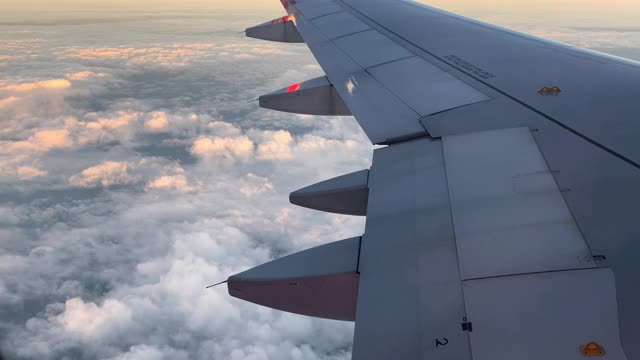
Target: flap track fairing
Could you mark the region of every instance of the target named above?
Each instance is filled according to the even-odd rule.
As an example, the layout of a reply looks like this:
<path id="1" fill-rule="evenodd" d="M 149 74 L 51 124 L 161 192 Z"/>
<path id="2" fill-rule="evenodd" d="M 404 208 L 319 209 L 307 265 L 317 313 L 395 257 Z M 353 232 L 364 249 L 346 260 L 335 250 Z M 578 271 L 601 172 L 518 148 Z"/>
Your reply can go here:
<path id="1" fill-rule="evenodd" d="M 315 115 L 338 115 L 349 116 L 351 113 L 333 86 L 325 76 L 292 85 L 259 97 L 259 105 L 263 108 L 292 113 Z"/>
<path id="2" fill-rule="evenodd" d="M 355 321 L 358 288 L 359 284 L 358 261 L 361 237 L 357 237 L 326 244 L 283 257 L 230 277 L 227 281 L 229 295 L 257 304 L 280 310 L 309 316 L 346 321 Z"/>
<path id="3" fill-rule="evenodd" d="M 368 198 L 369 193 L 368 182 L 369 170 L 363 170 L 336 177 L 295 191 L 290 194 L 290 202 L 293 204 L 317 210 L 341 214 L 365 216 L 367 212 Z"/>

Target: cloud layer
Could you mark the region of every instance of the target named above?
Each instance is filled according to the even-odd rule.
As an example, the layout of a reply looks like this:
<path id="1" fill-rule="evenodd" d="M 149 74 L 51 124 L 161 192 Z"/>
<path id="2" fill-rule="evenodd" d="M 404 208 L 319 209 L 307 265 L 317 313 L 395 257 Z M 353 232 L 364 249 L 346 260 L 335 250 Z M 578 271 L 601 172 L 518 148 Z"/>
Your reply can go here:
<path id="1" fill-rule="evenodd" d="M 320 213 L 290 206 L 287 193 L 319 180 L 370 166 L 371 147 L 352 118 L 320 118 L 260 110 L 248 101 L 275 88 L 319 75 L 319 69 L 304 46 L 266 43 L 246 39 L 228 28 L 248 26 L 247 19 L 197 20 L 162 15 L 133 24 L 136 35 L 100 23 L 69 26 L 67 22 L 35 28 L 26 26 L 2 44 L 9 50 L 0 65 L 12 75 L 0 81 L 0 245 L 0 351 L 12 359 L 349 359 L 353 324 L 308 318 L 276 311 L 231 298 L 222 287 L 205 291 L 205 286 L 273 258 L 362 232 L 364 219 Z M 91 39 L 104 34 L 102 44 Z"/>

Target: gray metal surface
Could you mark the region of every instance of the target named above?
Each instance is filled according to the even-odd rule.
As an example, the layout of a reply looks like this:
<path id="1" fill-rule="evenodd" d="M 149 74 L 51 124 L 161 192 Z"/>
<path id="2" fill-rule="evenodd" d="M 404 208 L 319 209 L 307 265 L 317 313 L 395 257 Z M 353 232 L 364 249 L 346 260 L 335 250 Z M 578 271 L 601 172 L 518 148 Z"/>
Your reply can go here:
<path id="1" fill-rule="evenodd" d="M 369 178 L 370 193 L 365 234 L 362 239 L 360 265 L 360 279 L 353 352 L 353 359 L 360 360 L 391 359 L 460 360 L 471 359 L 467 333 L 460 330 L 460 323 L 465 316 L 447 188 L 441 141 L 420 140 L 375 150 Z M 437 340 L 448 345 L 438 347 Z"/>
<path id="2" fill-rule="evenodd" d="M 361 125 L 371 138 L 378 139 L 377 144 L 394 138 L 426 132 L 417 120 L 419 115 L 399 99 L 392 94 L 366 71 L 362 70 L 347 75 L 340 83 L 333 83 L 343 99 L 350 99 L 345 101 L 352 113 L 358 113 L 367 118 L 376 120 L 364 122 Z"/>
<path id="3" fill-rule="evenodd" d="M 296 2 L 296 7 L 303 15 L 309 19 L 326 15 L 338 12 L 343 11 L 343 8 L 335 3 L 335 1 L 331 0 L 303 0 Z"/>
<path id="4" fill-rule="evenodd" d="M 300 14 L 296 21 L 299 31 L 304 34 L 305 40 L 323 68 L 328 78 L 370 139 L 374 143 L 382 143 L 393 139 L 427 133 L 419 121 L 420 115 L 413 111 L 409 106 L 386 89 L 358 64 L 341 50 Z"/>
<path id="5" fill-rule="evenodd" d="M 412 102 L 421 105 L 422 93 L 428 94 L 433 86 L 426 81 L 406 87 L 413 90 L 403 95 L 382 85 L 381 80 L 365 71 L 364 48 L 337 48 L 337 44 L 359 34 L 347 35 L 333 40 L 305 18 L 314 16 L 305 6 L 330 9 L 326 16 L 337 9 L 321 0 L 304 0 L 284 3 L 290 14 L 296 15 L 298 30 L 373 144 L 424 133 L 439 137 L 496 129 L 528 127 L 534 130 L 533 137 L 550 172 L 584 238 L 595 255 L 605 255 L 615 274 L 621 338 L 629 358 L 640 358 L 638 324 L 640 320 L 637 255 L 640 251 L 640 227 L 637 215 L 640 211 L 640 149 L 636 140 L 638 128 L 636 119 L 640 105 L 636 100 L 640 94 L 640 70 L 636 63 L 535 38 L 454 15 L 408 1 L 382 0 L 354 0 L 336 1 L 337 6 L 374 29 L 360 34 L 376 32 L 485 95 L 491 99 L 422 116 L 406 100 L 418 96 Z M 379 263 L 386 268 L 373 269 L 371 274 L 391 282 L 400 278 L 401 284 L 382 285 L 381 292 L 372 291 L 373 277 L 367 279 L 367 296 L 379 296 L 381 304 L 414 306 L 414 318 L 409 318 L 401 308 L 396 320 L 391 313 L 370 311 L 368 316 L 359 315 L 354 355 L 363 358 L 402 358 L 402 354 L 416 357 L 415 347 L 432 343 L 423 339 L 422 327 L 416 327 L 416 320 L 424 318 L 419 305 L 422 283 L 415 274 L 405 278 L 398 275 L 409 267 L 415 267 L 413 258 L 386 244 L 374 250 L 389 252 L 391 259 Z M 376 229 L 385 234 L 387 242 L 396 241 L 396 236 L 372 223 L 404 222 L 405 228 L 400 229 L 399 244 L 409 244 L 403 237 L 411 231 L 415 238 L 427 237 L 428 233 L 414 233 L 409 221 L 422 215 L 415 205 L 390 206 L 387 221 L 382 214 L 367 222 L 367 230 Z M 383 290 L 407 290 L 407 299 L 397 302 Z M 544 96 L 537 91 L 546 86 L 558 86 L 562 92 Z M 384 353 L 385 347 L 398 348 L 407 345 L 408 352 Z M 409 265 L 394 263 L 401 255 L 409 257 Z M 376 201 L 372 192 L 369 205 L 374 201 L 381 209 L 387 205 Z M 387 323 L 391 324 L 390 328 L 367 330 Z M 408 179 L 414 179 L 416 174 L 399 172 Z M 385 274 L 390 264 L 395 279 Z M 345 33 L 345 27 L 338 26 L 333 30 Z M 403 192 L 392 186 L 388 193 Z M 474 211 L 481 212 L 484 208 L 478 205 Z M 394 205 L 394 198 L 383 197 Z M 399 328 L 403 320 L 408 329 Z M 547 354 L 538 352 L 539 357 L 547 358 Z M 415 160 L 419 156 L 403 154 Z"/>
<path id="6" fill-rule="evenodd" d="M 360 237 L 356 237 L 330 243 L 295 253 L 258 266 L 230 277 L 230 279 L 243 280 L 254 280 L 288 278 L 297 278 L 349 272 L 355 271 L 357 267 Z"/>
<path id="7" fill-rule="evenodd" d="M 605 255 L 616 276 L 622 341 L 630 358 L 640 358 L 640 348 L 634 346 L 640 337 L 636 324 L 640 322 L 640 290 L 637 286 L 638 269 L 636 256 L 640 253 L 640 227 L 637 214 L 640 214 L 640 166 L 635 159 L 640 148 L 636 144 L 639 84 L 640 71 L 635 63 L 527 36 L 443 12 L 411 2 L 387 0 L 348 0 L 339 4 L 377 31 L 419 56 L 490 96 L 491 100 L 465 106 L 424 117 L 420 121 L 433 137 L 487 130 L 525 126 L 535 129 L 534 137 L 550 170 L 581 232 L 595 255 Z M 394 109 L 378 117 L 376 111 L 360 113 L 359 109 L 374 108 L 383 100 L 376 98 L 361 99 L 357 112 L 347 98 L 348 92 L 338 89 L 346 103 L 373 143 L 378 143 L 400 134 L 416 133 L 413 119 Z M 329 77 L 334 73 L 349 74 L 358 65 L 352 62 L 345 66 L 340 52 L 312 27 L 305 29 L 299 25 L 300 32 Z M 537 92 L 543 86 L 559 86 L 563 91 L 555 96 L 543 96 Z M 296 13 L 295 7 L 288 6 L 289 13 Z"/>
<path id="8" fill-rule="evenodd" d="M 334 40 L 334 43 L 343 51 L 363 68 L 367 68 L 376 65 L 413 56 L 413 54 L 405 48 L 397 44 L 385 36 L 374 30 L 370 30 L 341 37 Z"/>
<path id="9" fill-rule="evenodd" d="M 590 267 L 596 266 L 588 247 L 582 237 L 540 152 L 529 128 L 515 128 L 443 137 L 443 145 L 451 205 L 462 278 L 466 279 Z"/>
<path id="10" fill-rule="evenodd" d="M 416 112 L 424 116 L 490 99 L 484 94 L 439 68 L 418 57 L 413 57 L 387 63 L 368 69 L 369 73 L 384 86 L 410 106 Z"/>
<path id="11" fill-rule="evenodd" d="M 540 120 L 545 121 L 539 114 L 496 92 L 490 94 L 491 100 L 477 103 L 424 117 L 420 121 L 430 134 L 435 137 L 506 128 L 525 127 L 535 123 Z"/>
<path id="12" fill-rule="evenodd" d="M 358 215 L 362 216 L 366 215 L 368 199 L 368 183 L 369 169 L 347 174 L 317 183 L 298 190 L 291 193 L 289 198 L 291 203 L 297 205 L 313 209 L 330 212 L 351 215 Z"/>
<path id="13" fill-rule="evenodd" d="M 323 76 L 296 84 L 284 88 L 259 97 L 259 105 L 264 108 L 281 111 L 294 113 L 314 115 L 339 115 L 346 116 L 351 115 L 350 111 L 344 103 L 340 96 L 335 89 L 329 82 L 327 78 Z"/>
<path id="14" fill-rule="evenodd" d="M 637 114 L 640 110 L 640 104 L 636 99 L 640 97 L 640 67 L 637 63 L 537 38 L 465 18 L 410 1 L 382 0 L 346 0 L 342 2 L 372 22 L 389 31 L 410 46 L 422 49 L 431 60 L 462 71 L 478 81 L 485 83 L 529 106 L 536 109 L 552 119 L 636 163 L 640 163 L 640 147 L 636 146 L 637 128 Z M 542 96 L 537 91 L 546 86 L 557 86 L 563 91 L 557 96 Z"/>
<path id="15" fill-rule="evenodd" d="M 614 276 L 611 269 L 580 270 L 502 277 L 464 282 L 464 291 L 469 320 L 474 328 L 470 335 L 474 360 L 516 359 L 521 360 L 579 360 L 587 358 L 580 351 L 580 347 L 593 341 L 604 347 L 606 355 L 594 359 L 626 360 L 619 340 L 618 317 Z"/>
<path id="16" fill-rule="evenodd" d="M 316 18 L 311 21 L 314 26 L 329 39 L 333 39 L 350 34 L 370 29 L 371 28 L 347 12 L 338 12 L 340 13 L 331 14 Z"/>

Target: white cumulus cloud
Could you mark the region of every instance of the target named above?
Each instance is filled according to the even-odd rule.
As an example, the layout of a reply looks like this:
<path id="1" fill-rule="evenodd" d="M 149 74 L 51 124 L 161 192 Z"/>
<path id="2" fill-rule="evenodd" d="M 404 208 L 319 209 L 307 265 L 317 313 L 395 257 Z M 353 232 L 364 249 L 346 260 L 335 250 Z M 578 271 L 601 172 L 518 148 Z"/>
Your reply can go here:
<path id="1" fill-rule="evenodd" d="M 191 148 L 191 151 L 194 155 L 202 157 L 214 157 L 233 158 L 246 159 L 250 157 L 254 150 L 254 142 L 246 136 L 230 137 L 224 137 L 202 138 L 195 140 Z"/>
<path id="2" fill-rule="evenodd" d="M 74 186 L 85 187 L 91 187 L 100 186 L 105 187 L 118 184 L 125 184 L 133 182 L 138 178 L 131 173 L 132 166 L 133 165 L 127 162 L 111 161 L 106 161 L 100 164 L 86 168 L 81 173 L 74 175 L 69 178 L 69 183 Z"/>

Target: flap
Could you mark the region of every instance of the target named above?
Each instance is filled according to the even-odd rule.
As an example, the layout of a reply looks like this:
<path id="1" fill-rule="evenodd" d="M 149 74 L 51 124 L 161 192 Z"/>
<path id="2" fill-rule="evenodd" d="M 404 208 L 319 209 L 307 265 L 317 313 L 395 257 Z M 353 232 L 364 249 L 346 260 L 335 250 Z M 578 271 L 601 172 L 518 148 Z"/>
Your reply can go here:
<path id="1" fill-rule="evenodd" d="M 516 359 L 521 360 L 583 360 L 587 358 L 596 359 L 625 360 L 626 356 L 620 344 L 615 282 L 611 269 L 591 269 L 513 276 L 469 281 L 463 282 L 468 318 L 472 325 L 470 336 L 474 360 Z M 587 347 L 593 348 L 589 353 Z"/>

